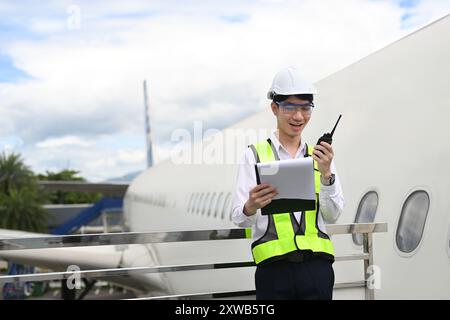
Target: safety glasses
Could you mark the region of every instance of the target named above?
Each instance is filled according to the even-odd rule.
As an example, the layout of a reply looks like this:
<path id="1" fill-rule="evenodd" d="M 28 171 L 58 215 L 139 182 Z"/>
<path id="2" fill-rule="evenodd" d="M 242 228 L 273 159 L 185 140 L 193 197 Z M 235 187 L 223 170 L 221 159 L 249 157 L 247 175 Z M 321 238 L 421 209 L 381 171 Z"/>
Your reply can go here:
<path id="1" fill-rule="evenodd" d="M 312 102 L 304 104 L 297 104 L 289 102 L 284 101 L 280 102 L 275 102 L 280 108 L 284 114 L 294 114 L 298 111 L 300 111 L 303 113 L 307 114 L 311 113 L 313 108 L 314 108 L 314 104 Z"/>

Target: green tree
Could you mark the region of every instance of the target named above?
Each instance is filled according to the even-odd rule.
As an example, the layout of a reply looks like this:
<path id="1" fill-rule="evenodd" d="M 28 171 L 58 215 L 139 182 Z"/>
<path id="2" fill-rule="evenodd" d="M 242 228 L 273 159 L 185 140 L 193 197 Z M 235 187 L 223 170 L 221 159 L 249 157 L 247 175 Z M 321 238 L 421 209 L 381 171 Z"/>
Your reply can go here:
<path id="1" fill-rule="evenodd" d="M 0 193 L 8 194 L 10 190 L 14 188 L 19 189 L 27 186 L 33 183 L 34 178 L 31 170 L 24 164 L 22 160 L 18 154 L 12 154 L 8 155 L 3 152 L 0 156 Z"/>
<path id="2" fill-rule="evenodd" d="M 0 227 L 3 228 L 21 230 L 35 232 L 45 232 L 47 228 L 48 212 L 41 206 L 45 200 L 45 194 L 39 190 L 36 178 L 31 170 L 24 163 L 20 156 L 14 153 L 9 155 L 3 152 L 0 156 Z"/>
<path id="3" fill-rule="evenodd" d="M 55 191 L 49 192 L 49 203 L 56 204 L 64 204 L 87 203 L 92 203 L 97 201 L 102 198 L 102 193 L 89 193 L 66 191 L 59 191 Z M 78 181 L 82 182 L 87 181 L 82 177 L 78 176 L 79 171 L 67 169 L 57 172 L 46 171 L 46 175 L 40 174 L 37 176 L 39 180 L 48 181 Z"/>
<path id="4" fill-rule="evenodd" d="M 20 189 L 10 189 L 8 195 L 4 194 L 0 194 L 0 228 L 19 230 L 44 233 L 42 232 L 47 232 L 48 212 L 42 206 L 39 200 L 38 192 L 29 187 L 24 187 Z"/>

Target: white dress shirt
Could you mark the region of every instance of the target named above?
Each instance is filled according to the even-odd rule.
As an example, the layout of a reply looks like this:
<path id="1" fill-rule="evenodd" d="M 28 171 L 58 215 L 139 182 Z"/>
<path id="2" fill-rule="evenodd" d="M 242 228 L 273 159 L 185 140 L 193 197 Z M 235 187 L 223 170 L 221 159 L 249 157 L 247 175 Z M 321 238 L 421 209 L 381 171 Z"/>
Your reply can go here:
<path id="1" fill-rule="evenodd" d="M 257 185 L 254 165 L 256 162 L 254 155 L 251 149 L 247 147 L 243 160 L 239 163 L 235 192 L 234 192 L 232 212 L 232 221 L 238 226 L 248 228 L 252 227 L 252 237 L 255 241 L 260 238 L 265 234 L 268 223 L 268 217 L 265 215 L 261 215 L 261 209 L 257 210 L 256 214 L 249 216 L 245 215 L 243 211 L 244 205 L 248 199 L 250 190 Z M 333 161 L 331 164 L 331 172 L 335 174 L 335 181 L 333 185 L 327 186 L 321 184 L 319 196 L 320 210 L 318 217 L 318 226 L 320 230 L 326 233 L 325 223 L 334 223 L 343 211 L 344 199 L 340 181 Z M 278 152 L 280 160 L 284 160 L 291 159 L 291 155 L 281 144 L 276 136 L 275 131 L 272 131 L 270 138 L 273 145 Z M 302 140 L 299 148 L 294 158 L 303 158 L 305 153 L 306 143 Z M 294 212 L 296 218 L 300 223 L 302 212 Z"/>

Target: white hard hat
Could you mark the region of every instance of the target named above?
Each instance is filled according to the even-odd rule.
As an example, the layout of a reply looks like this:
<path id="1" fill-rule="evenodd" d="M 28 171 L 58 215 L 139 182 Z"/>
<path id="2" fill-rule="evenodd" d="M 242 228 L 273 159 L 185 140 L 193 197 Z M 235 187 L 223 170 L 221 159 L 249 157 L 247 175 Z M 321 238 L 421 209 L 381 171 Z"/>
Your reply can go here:
<path id="1" fill-rule="evenodd" d="M 273 80 L 272 85 L 267 94 L 267 99 L 273 99 L 277 95 L 285 95 L 308 94 L 315 94 L 317 93 L 313 85 L 305 80 L 302 76 L 300 72 L 297 68 L 290 66 L 291 67 L 284 68 L 277 72 Z"/>

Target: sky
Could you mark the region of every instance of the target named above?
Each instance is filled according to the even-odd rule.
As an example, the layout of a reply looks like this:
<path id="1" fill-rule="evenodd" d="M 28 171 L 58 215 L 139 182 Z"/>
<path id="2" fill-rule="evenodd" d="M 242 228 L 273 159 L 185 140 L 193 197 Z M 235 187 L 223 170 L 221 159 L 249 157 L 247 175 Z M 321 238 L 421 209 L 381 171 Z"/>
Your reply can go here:
<path id="1" fill-rule="evenodd" d="M 26 164 L 37 173 L 67 169 L 79 170 L 82 176 L 95 183 L 146 168 L 143 92 L 143 79 L 148 81 L 150 115 L 156 164 L 168 157 L 174 144 L 170 134 L 179 127 L 192 131 L 196 121 L 201 121 L 204 129 L 222 129 L 243 118 L 268 107 L 266 93 L 277 70 L 290 65 L 300 68 L 306 78 L 315 82 L 386 46 L 404 36 L 450 13 L 450 0 L 299 0 L 157 1 L 119 0 L 97 1 L 24 1 L 0 0 L 0 151 L 20 153 Z"/>

